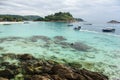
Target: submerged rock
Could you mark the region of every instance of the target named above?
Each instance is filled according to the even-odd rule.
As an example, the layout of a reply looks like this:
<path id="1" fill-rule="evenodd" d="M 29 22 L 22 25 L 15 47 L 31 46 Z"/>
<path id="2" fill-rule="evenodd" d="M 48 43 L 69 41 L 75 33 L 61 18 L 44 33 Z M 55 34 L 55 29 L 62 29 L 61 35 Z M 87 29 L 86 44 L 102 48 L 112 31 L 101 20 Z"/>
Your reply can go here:
<path id="1" fill-rule="evenodd" d="M 4 47 L 0 47 L 0 50 L 4 50 Z"/>
<path id="2" fill-rule="evenodd" d="M 51 39 L 49 37 L 45 36 L 33 36 L 29 38 L 32 42 L 37 42 L 38 40 L 42 40 L 46 42 L 47 42 Z"/>
<path id="3" fill-rule="evenodd" d="M 76 43 L 72 43 L 70 46 L 75 49 L 79 51 L 87 51 L 92 48 L 87 45 L 80 42 L 74 42 Z"/>
<path id="4" fill-rule="evenodd" d="M 0 43 L 3 43 L 5 41 L 15 41 L 19 39 L 24 39 L 20 37 L 6 37 L 4 38 L 0 38 Z"/>
<path id="5" fill-rule="evenodd" d="M 79 71 L 88 79 L 91 78 L 93 80 L 108 80 L 108 77 L 97 72 L 87 71 L 89 70 L 83 69 Z"/>
<path id="6" fill-rule="evenodd" d="M 77 62 L 70 62 L 72 63 L 68 63 L 68 65 L 74 68 L 78 68 L 78 69 L 82 68 L 82 64 L 81 64 Z"/>
<path id="7" fill-rule="evenodd" d="M 95 57 L 94 53 L 85 53 L 85 56 L 89 58 L 95 58 Z"/>
<path id="8" fill-rule="evenodd" d="M 62 36 L 56 36 L 54 37 L 55 41 L 63 41 L 68 40 Z"/>

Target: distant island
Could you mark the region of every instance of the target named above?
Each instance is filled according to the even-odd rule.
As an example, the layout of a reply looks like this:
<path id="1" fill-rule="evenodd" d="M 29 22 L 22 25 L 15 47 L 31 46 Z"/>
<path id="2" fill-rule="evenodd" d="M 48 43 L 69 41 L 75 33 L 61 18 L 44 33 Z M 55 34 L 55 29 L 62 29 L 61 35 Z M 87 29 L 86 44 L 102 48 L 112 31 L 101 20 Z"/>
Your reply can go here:
<path id="1" fill-rule="evenodd" d="M 59 12 L 54 14 L 53 14 L 43 17 L 45 18 L 35 15 L 29 15 L 25 16 L 17 15 L 0 15 L 0 22 L 9 21 L 13 22 L 26 21 L 47 21 L 60 22 L 69 22 L 82 21 L 80 22 L 85 21 L 83 19 L 79 18 L 75 18 L 68 12 Z"/>
<path id="2" fill-rule="evenodd" d="M 115 20 L 112 20 L 108 22 L 106 23 L 120 23 L 120 22 Z"/>

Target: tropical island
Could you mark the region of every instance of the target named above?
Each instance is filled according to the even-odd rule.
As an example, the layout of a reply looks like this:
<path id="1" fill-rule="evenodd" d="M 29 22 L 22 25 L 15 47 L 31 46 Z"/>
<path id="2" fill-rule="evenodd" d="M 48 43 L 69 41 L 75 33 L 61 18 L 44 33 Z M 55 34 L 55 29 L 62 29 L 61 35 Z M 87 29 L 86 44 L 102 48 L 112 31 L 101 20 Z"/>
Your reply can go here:
<path id="1" fill-rule="evenodd" d="M 83 19 L 79 18 L 75 18 L 68 12 L 59 12 L 54 14 L 53 14 L 43 17 L 42 17 L 35 15 L 29 15 L 25 16 L 17 15 L 0 15 L 0 22 L 9 21 L 9 22 L 13 22 L 26 21 L 47 21 L 60 22 L 70 22 L 81 21 L 85 21 Z"/>
<path id="2" fill-rule="evenodd" d="M 39 18 L 35 21 L 52 21 L 65 22 L 69 22 L 74 21 L 74 19 L 72 15 L 68 12 L 67 13 L 63 12 L 65 13 L 61 12 L 60 12 L 46 16 L 44 17 L 46 18 Z"/>
<path id="3" fill-rule="evenodd" d="M 79 18 L 75 18 L 72 16 L 73 15 L 68 12 L 60 12 L 46 16 L 43 18 L 39 18 L 34 21 L 47 21 L 60 22 L 68 22 L 81 21 L 85 21 L 83 19 Z"/>

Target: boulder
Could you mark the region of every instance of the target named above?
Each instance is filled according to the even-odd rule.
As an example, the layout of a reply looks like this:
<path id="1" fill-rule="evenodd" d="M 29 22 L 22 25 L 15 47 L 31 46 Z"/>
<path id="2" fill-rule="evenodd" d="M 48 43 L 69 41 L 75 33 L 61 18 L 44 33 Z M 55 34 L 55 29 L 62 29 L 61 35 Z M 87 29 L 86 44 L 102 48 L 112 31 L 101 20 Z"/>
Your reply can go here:
<path id="1" fill-rule="evenodd" d="M 21 60 L 31 60 L 36 59 L 30 54 L 21 54 L 23 55 L 18 55 L 18 58 Z"/>
<path id="2" fill-rule="evenodd" d="M 7 80 L 9 79 L 5 78 L 0 77 L 0 80 Z"/>
<path id="3" fill-rule="evenodd" d="M 31 77 L 31 80 L 52 80 L 48 78 L 49 77 L 39 75 L 35 75 Z"/>
<path id="4" fill-rule="evenodd" d="M 54 80 L 66 80 L 57 75 L 53 75 L 50 77 Z"/>
<path id="5" fill-rule="evenodd" d="M 4 69 L 6 70 L 0 70 L 0 77 L 8 78 L 9 79 L 14 78 L 14 72 L 9 69 Z"/>
<path id="6" fill-rule="evenodd" d="M 71 79 L 75 78 L 74 75 L 74 73 L 71 68 L 65 66 L 61 64 L 56 64 L 58 65 L 53 66 L 52 70 L 53 74 L 57 74 L 58 75 L 62 78 Z"/>
<path id="7" fill-rule="evenodd" d="M 84 76 L 89 80 L 108 80 L 108 77 L 104 75 L 97 72 L 87 71 L 89 70 L 83 69 L 81 70 L 80 70 L 83 76 Z"/>

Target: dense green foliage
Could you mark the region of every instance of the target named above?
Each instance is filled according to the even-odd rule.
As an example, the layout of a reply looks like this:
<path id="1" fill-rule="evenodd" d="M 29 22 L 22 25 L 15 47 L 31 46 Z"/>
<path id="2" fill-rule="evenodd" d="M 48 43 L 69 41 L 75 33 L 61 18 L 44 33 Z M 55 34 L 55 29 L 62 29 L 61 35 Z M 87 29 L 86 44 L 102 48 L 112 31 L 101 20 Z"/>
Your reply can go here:
<path id="1" fill-rule="evenodd" d="M 44 18 L 40 17 L 41 18 L 37 18 L 36 20 L 33 21 L 44 21 Z"/>
<path id="2" fill-rule="evenodd" d="M 44 17 L 46 18 L 40 18 L 36 20 L 38 21 L 73 21 L 74 19 L 72 15 L 68 12 L 60 12 L 50 15 Z"/>
<path id="3" fill-rule="evenodd" d="M 45 21 L 70 21 L 74 19 L 73 17 L 69 12 L 65 13 L 60 12 L 58 13 L 53 14 L 55 15 L 51 15 L 45 16 Z"/>
<path id="4" fill-rule="evenodd" d="M 0 21 L 18 21 L 31 20 L 35 20 L 42 17 L 39 16 L 35 16 L 33 15 L 28 16 L 30 15 L 26 16 L 14 15 L 0 15 Z"/>
<path id="5" fill-rule="evenodd" d="M 0 15 L 0 21 L 19 21 L 28 20 L 22 16 L 16 15 Z"/>
<path id="6" fill-rule="evenodd" d="M 46 16 L 43 18 L 39 16 L 31 15 L 26 16 L 14 15 L 0 15 L 0 21 L 27 21 L 25 20 L 31 21 L 29 20 L 34 21 L 61 21 L 65 22 L 78 21 L 85 21 L 83 19 L 79 18 L 73 18 L 73 16 L 68 12 L 60 12 L 50 15 Z"/>
<path id="7" fill-rule="evenodd" d="M 35 20 L 42 17 L 35 15 L 29 15 L 27 16 L 22 16 L 28 20 L 32 20 L 30 21 Z"/>

